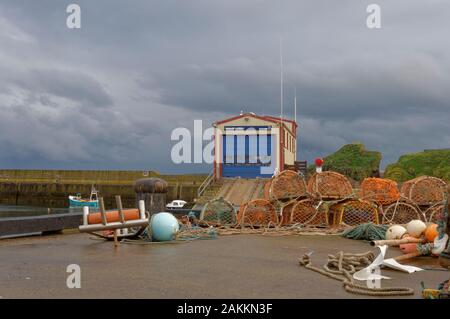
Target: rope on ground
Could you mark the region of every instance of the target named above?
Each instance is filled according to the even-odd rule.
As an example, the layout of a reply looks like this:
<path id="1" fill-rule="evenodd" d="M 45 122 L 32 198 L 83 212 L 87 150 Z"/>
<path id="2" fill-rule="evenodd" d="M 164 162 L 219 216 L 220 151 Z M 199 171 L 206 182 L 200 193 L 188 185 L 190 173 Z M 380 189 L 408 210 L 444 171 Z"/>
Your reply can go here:
<path id="1" fill-rule="evenodd" d="M 175 236 L 173 240 L 161 242 L 153 241 L 149 234 L 149 232 L 145 232 L 138 240 L 134 240 L 126 239 L 122 240 L 121 243 L 132 244 L 139 244 L 143 245 L 152 244 L 173 244 L 190 242 L 196 240 L 202 240 L 217 239 L 217 232 L 215 228 L 211 227 L 204 229 L 206 228 L 195 227 L 190 227 L 182 228 Z"/>
<path id="2" fill-rule="evenodd" d="M 345 231 L 342 235 L 343 237 L 351 239 L 372 241 L 377 240 L 384 240 L 386 232 L 389 226 L 387 225 L 376 225 L 372 223 L 365 223 L 354 227 L 354 228 Z"/>
<path id="3" fill-rule="evenodd" d="M 250 228 L 246 227 L 238 228 L 234 228 L 222 227 L 216 228 L 219 236 L 233 235 L 252 234 L 257 234 L 267 236 L 291 236 L 314 235 L 341 235 L 349 226 L 342 225 L 338 227 L 327 228 L 301 224 L 296 224 L 289 226 L 277 226 L 272 223 L 268 223 L 268 226 L 256 228 L 251 225 L 250 224 Z"/>
<path id="4" fill-rule="evenodd" d="M 345 290 L 348 292 L 356 294 L 372 296 L 397 296 L 414 295 L 414 290 L 407 287 L 373 288 L 372 288 L 355 283 L 352 274 L 370 265 L 375 258 L 373 252 L 368 252 L 361 254 L 353 254 L 345 253 L 341 251 L 336 256 L 332 255 L 328 255 L 328 260 L 327 264 L 323 266 L 323 269 L 316 267 L 311 264 L 311 253 L 304 255 L 299 261 L 299 265 L 328 277 L 342 282 Z"/>

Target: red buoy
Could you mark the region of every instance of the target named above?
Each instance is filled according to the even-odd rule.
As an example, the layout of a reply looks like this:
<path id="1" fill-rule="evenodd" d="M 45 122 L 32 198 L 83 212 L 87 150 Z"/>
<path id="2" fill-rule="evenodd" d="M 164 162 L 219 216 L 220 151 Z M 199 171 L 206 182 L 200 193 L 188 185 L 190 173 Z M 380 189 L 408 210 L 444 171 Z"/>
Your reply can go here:
<path id="1" fill-rule="evenodd" d="M 315 165 L 319 167 L 321 167 L 323 165 L 324 161 L 322 158 L 316 158 L 315 161 Z"/>

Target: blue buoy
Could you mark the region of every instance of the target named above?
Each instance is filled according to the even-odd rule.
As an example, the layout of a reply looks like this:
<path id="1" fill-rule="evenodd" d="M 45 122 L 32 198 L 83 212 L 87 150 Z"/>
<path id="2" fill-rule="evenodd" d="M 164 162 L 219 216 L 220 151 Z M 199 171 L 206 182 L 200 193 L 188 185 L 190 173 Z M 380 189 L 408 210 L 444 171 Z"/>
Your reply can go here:
<path id="1" fill-rule="evenodd" d="M 160 241 L 170 241 L 174 240 L 176 235 L 179 230 L 179 224 L 177 219 L 170 213 L 164 212 L 154 214 L 151 220 L 151 228 L 152 236 L 153 240 Z"/>

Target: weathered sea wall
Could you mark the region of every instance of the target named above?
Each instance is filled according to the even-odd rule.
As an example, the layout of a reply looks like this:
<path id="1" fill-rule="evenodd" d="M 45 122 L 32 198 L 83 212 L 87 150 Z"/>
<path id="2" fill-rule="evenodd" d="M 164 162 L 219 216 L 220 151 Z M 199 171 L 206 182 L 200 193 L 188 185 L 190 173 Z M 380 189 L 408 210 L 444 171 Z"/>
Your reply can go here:
<path id="1" fill-rule="evenodd" d="M 79 193 L 85 196 L 89 196 L 93 184 L 104 198 L 107 208 L 115 208 L 115 195 L 121 195 L 124 207 L 135 207 L 135 201 L 134 182 L 138 179 L 148 177 L 158 177 L 167 181 L 169 186 L 167 197 L 168 201 L 175 199 L 183 199 L 187 201 L 193 201 L 196 196 L 197 190 L 207 175 L 161 175 L 155 172 L 141 171 L 102 171 L 58 170 L 0 170 L 0 204 L 19 205 L 29 205 L 47 207 L 68 207 L 68 195 L 73 195 Z"/>

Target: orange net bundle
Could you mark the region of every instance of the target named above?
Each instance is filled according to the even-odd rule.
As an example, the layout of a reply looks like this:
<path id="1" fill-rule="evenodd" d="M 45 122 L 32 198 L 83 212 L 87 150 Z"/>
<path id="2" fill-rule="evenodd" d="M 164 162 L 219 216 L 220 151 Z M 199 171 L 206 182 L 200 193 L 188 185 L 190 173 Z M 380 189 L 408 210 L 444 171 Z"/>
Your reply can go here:
<path id="1" fill-rule="evenodd" d="M 278 218 L 277 213 L 275 208 L 270 201 L 263 199 L 257 199 L 248 202 L 242 205 L 239 210 L 237 217 L 238 223 L 241 227 L 247 226 L 254 227 L 263 227 L 274 226 L 278 225 Z"/>
<path id="2" fill-rule="evenodd" d="M 418 207 L 412 203 L 402 202 L 397 202 L 390 205 L 383 211 L 382 224 L 405 224 L 413 220 L 419 219 L 420 220 L 424 220 L 423 215 Z"/>
<path id="3" fill-rule="evenodd" d="M 308 199 L 303 199 L 305 200 L 296 201 L 282 208 L 282 214 L 280 226 L 285 226 L 297 224 L 301 225 L 324 226 L 328 225 L 327 214 L 322 210 L 317 210 L 313 202 Z"/>
<path id="4" fill-rule="evenodd" d="M 306 183 L 304 179 L 303 175 L 291 170 L 284 170 L 271 178 L 270 182 L 268 184 L 268 189 L 265 190 L 268 191 L 268 199 L 282 203 L 286 203 L 293 200 L 306 197 L 307 195 L 307 190 Z"/>
<path id="5" fill-rule="evenodd" d="M 329 218 L 332 225 L 336 226 L 341 225 L 356 226 L 362 224 L 371 222 L 375 224 L 379 224 L 378 208 L 374 203 L 367 201 L 359 199 L 350 199 L 330 206 L 329 210 L 330 216 Z"/>
<path id="6" fill-rule="evenodd" d="M 324 171 L 326 172 L 316 173 L 309 179 L 307 187 L 307 192 L 315 196 L 319 195 L 322 200 L 332 200 L 343 199 L 349 197 L 353 194 L 352 186 L 349 180 L 343 175 L 336 172 L 330 171 Z"/>
<path id="7" fill-rule="evenodd" d="M 445 199 L 446 188 L 447 188 L 446 182 L 441 179 L 435 177 L 427 176 L 420 176 L 404 183 L 401 188 L 401 195 L 416 203 L 418 205 L 430 205 L 434 204 L 438 202 L 443 202 Z"/>
<path id="8" fill-rule="evenodd" d="M 218 198 L 207 202 L 204 206 L 200 214 L 200 220 L 204 221 L 211 225 L 220 226 L 235 225 L 237 220 L 236 215 L 236 211 L 233 205 L 228 201 L 222 198 Z"/>
<path id="9" fill-rule="evenodd" d="M 381 205 L 387 205 L 397 201 L 400 197 L 400 193 L 396 182 L 392 180 L 388 179 L 380 178 L 373 178 L 369 177 L 364 179 L 360 187 L 359 197 L 365 200 L 369 200 Z"/>

